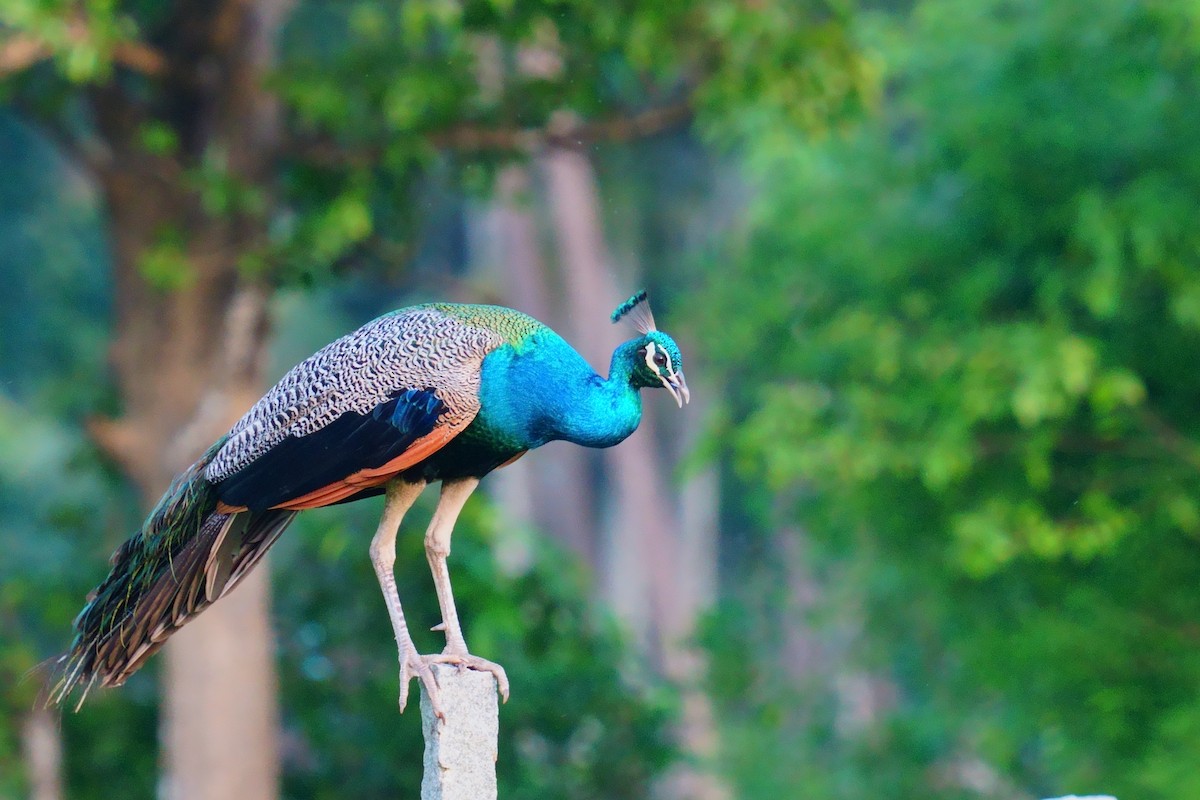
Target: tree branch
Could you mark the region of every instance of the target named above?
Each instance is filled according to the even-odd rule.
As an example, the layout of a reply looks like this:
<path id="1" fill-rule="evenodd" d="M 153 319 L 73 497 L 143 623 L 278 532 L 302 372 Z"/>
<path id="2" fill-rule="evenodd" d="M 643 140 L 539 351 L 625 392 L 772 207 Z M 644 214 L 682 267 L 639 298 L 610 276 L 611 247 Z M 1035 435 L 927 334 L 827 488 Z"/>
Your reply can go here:
<path id="1" fill-rule="evenodd" d="M 0 78 L 20 72 L 54 55 L 54 50 L 48 42 L 32 35 L 20 34 L 7 39 L 0 46 Z M 113 62 L 148 76 L 156 76 L 162 74 L 165 68 L 165 59 L 159 51 L 141 42 L 127 40 L 115 43 L 111 55 Z M 68 40 L 73 44 L 85 42 L 91 37 L 86 23 L 81 18 L 69 22 L 67 29 Z"/>
<path id="2" fill-rule="evenodd" d="M 1154 435 L 1162 448 L 1176 456 L 1194 469 L 1200 470 L 1200 448 L 1195 441 L 1181 432 L 1164 418 L 1154 411 L 1145 407 L 1140 415 L 1143 422 Z"/>
<path id="3" fill-rule="evenodd" d="M 622 142 L 657 134 L 690 120 L 692 113 L 691 102 L 684 100 L 664 106 L 647 109 L 631 115 L 614 117 L 594 122 L 579 122 L 573 115 L 565 114 L 552 119 L 544 128 L 519 129 L 491 128 L 465 124 L 434 132 L 428 137 L 433 145 L 461 151 L 503 151 L 530 152 L 550 146 L 578 146 L 599 142 Z"/>
<path id="4" fill-rule="evenodd" d="M 164 72 L 166 63 L 165 57 L 159 51 L 144 43 L 133 41 L 123 41 L 116 44 L 113 53 L 113 58 L 115 62 L 129 69 L 151 77 L 159 76 Z"/>
<path id="5" fill-rule="evenodd" d="M 37 62 L 49 56 L 49 49 L 41 42 L 33 37 L 25 36 L 16 36 L 5 41 L 0 47 L 0 76 L 20 71 Z"/>
<path id="6" fill-rule="evenodd" d="M 544 127 L 526 128 L 490 127 L 468 123 L 433 131 L 427 135 L 427 140 L 433 147 L 467 153 L 514 153 L 529 154 L 551 147 L 579 147 L 601 142 L 624 142 L 661 133 L 683 124 L 691 119 L 693 111 L 690 101 L 685 100 L 648 109 L 635 113 L 592 122 L 580 122 L 573 115 L 565 114 L 553 119 Z M 366 166 L 377 161 L 381 155 L 380 149 L 372 148 L 347 151 L 335 141 L 319 140 L 315 141 L 293 141 L 286 150 L 289 155 L 326 166 Z"/>

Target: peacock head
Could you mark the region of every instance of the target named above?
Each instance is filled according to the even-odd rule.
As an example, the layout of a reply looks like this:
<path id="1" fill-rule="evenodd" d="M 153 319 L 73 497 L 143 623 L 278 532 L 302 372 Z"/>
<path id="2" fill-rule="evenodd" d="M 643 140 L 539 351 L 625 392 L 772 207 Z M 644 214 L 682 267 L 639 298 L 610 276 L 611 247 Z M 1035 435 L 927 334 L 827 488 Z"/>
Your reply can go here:
<path id="1" fill-rule="evenodd" d="M 682 368 L 682 355 L 678 346 L 671 337 L 657 329 L 649 308 L 646 290 L 641 290 L 616 309 L 611 317 L 615 324 L 628 314 L 641 334 L 640 338 L 626 344 L 632 350 L 631 381 L 636 388 L 653 388 L 661 386 L 669 390 L 679 406 L 690 401 L 690 393 L 685 380 Z"/>

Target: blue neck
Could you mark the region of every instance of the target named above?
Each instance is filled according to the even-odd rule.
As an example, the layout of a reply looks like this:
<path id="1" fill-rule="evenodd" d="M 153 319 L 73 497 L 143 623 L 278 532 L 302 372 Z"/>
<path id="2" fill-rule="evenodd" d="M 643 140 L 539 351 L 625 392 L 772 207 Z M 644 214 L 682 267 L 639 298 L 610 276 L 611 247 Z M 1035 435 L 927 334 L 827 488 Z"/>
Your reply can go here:
<path id="1" fill-rule="evenodd" d="M 608 380 L 603 379 L 563 340 L 555 334 L 547 334 L 543 339 L 517 351 L 505 346 L 488 355 L 483 366 L 481 389 L 481 421 L 521 449 L 531 449 L 552 440 L 564 440 L 590 447 L 609 447 L 621 442 L 639 426 L 642 413 L 640 393 L 631 382 L 636 342 L 628 342 L 617 348 L 612 357 Z"/>
<path id="2" fill-rule="evenodd" d="M 589 447 L 610 447 L 621 442 L 636 430 L 641 421 L 642 409 L 640 392 L 633 386 L 631 379 L 635 343 L 627 342 L 616 349 L 611 359 L 608 380 L 603 380 L 593 373 L 585 391 L 572 398 L 563 410 L 557 426 L 559 438 Z"/>

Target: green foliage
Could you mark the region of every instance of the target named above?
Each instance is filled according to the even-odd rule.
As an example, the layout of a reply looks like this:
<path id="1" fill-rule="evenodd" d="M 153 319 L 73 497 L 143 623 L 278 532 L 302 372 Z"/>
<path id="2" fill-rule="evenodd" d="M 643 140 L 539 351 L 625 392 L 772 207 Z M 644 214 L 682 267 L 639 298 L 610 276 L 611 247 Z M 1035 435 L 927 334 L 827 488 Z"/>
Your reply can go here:
<path id="1" fill-rule="evenodd" d="M 1178 482 L 1194 465 L 1189 423 L 1177 401 L 1190 390 L 1189 376 L 1173 369 L 1194 346 L 1191 212 L 1197 199 L 1186 174 L 1200 167 L 1186 142 L 1200 123 L 1183 90 L 1163 95 L 1152 87 L 1196 81 L 1197 54 L 1170 48 L 1168 21 L 1129 6 L 1103 14 L 1013 6 L 1009 13 L 925 4 L 915 13 L 913 43 L 897 55 L 897 96 L 883 117 L 823 146 L 776 153 L 764 172 L 748 266 L 721 287 L 737 304 L 753 291 L 761 317 L 744 317 L 721 347 L 727 353 L 800 339 L 761 367 L 788 377 L 766 381 L 754 398 L 755 411 L 739 435 L 741 450 L 761 458 L 762 473 L 777 487 L 805 478 L 834 491 L 885 481 L 902 481 L 938 500 L 968 556 L 985 572 L 1023 553 L 1089 555 L 1106 549 L 1135 523 L 1193 493 Z M 982 557 L 970 543 L 992 539 L 992 529 L 1010 532 L 995 558 Z M 997 51 L 978 44 L 1022 37 L 1035 36 L 1035 44 Z M 1173 478 L 1155 483 L 1129 471 L 1132 459 Z M 1034 115 L 997 118 L 997 108 L 1022 109 Z M 1109 57 L 1126 36 L 1129 57 Z M 875 214 L 871 227 L 860 225 L 864 208 Z M 782 438 L 796 448 L 768 447 Z M 1114 121 L 1136 120 L 1117 132 Z M 1089 34 L 1070 42 L 1068 30 Z M 994 93 L 978 93 L 985 79 Z"/>
<path id="2" fill-rule="evenodd" d="M 704 34 L 713 44 L 720 66 L 699 88 L 702 127 L 710 137 L 725 144 L 735 144 L 741 139 L 765 140 L 790 129 L 820 134 L 853 111 L 876 104 L 880 68 L 855 38 L 850 24 L 855 4 L 841 0 L 810 2 L 765 3 L 749 14 L 740 2 L 703 3 Z"/>
<path id="3" fill-rule="evenodd" d="M 0 111 L 0 157 L 6 165 L 6 180 L 0 183 L 0 245 L 6 289 L 0 300 L 0 556 L 0 797 L 25 795 L 19 737 L 22 724 L 38 700 L 47 659 L 66 648 L 71 621 L 96 577 L 96 569 L 137 520 L 132 500 L 85 441 L 80 421 L 83 412 L 104 410 L 107 400 L 103 378 L 109 292 L 105 272 L 106 257 L 95 196 L 86 182 L 31 131 Z M 155 771 L 152 681 L 148 675 L 132 683 L 119 702 L 103 699 L 90 705 L 86 715 L 63 715 L 67 778 L 73 797 L 150 796 Z"/>
<path id="4" fill-rule="evenodd" d="M 105 79 L 111 75 L 113 52 L 120 44 L 134 39 L 137 30 L 131 17 L 119 12 L 117 0 L 88 0 L 82 3 L 73 3 L 66 0 L 7 0 L 0 8 L 0 25 L 19 31 L 44 46 L 53 57 L 62 73 L 70 82 L 78 84 Z"/>
<path id="5" fill-rule="evenodd" d="M 187 128 L 196 121 L 176 108 L 171 80 L 126 75 L 126 87 L 143 117 L 136 144 L 181 168 L 156 172 L 179 176 L 211 218 L 245 217 L 268 229 L 266 240 L 240 256 L 245 269 L 283 283 L 310 283 L 345 262 L 389 266 L 412 253 L 420 226 L 416 198 L 431 170 L 451 169 L 462 182 L 486 186 L 492 164 L 525 152 L 531 132 L 620 117 L 656 108 L 695 109 L 713 137 L 730 138 L 784 119 L 817 130 L 873 94 L 877 72 L 847 35 L 850 5 L 839 0 L 807 0 L 749 8 L 729 0 L 655 2 L 571 0 L 414 0 L 402 3 L 354 0 L 345 3 L 299 2 L 288 16 L 270 86 L 282 101 L 288 131 L 278 173 L 252 186 L 227 163 L 219 142 L 196 143 Z M 171 5 L 90 0 L 82 5 L 14 0 L 0 10 L 0 24 L 54 58 L 0 80 L 0 89 L 78 139 L 90 136 L 95 107 L 77 84 L 111 82 L 120 62 L 117 56 L 145 42 L 168 47 L 180 22 Z M 145 257 L 145 272 L 167 289 L 185 281 L 171 249 L 157 245 Z"/>
<path id="6" fill-rule="evenodd" d="M 157 757 L 158 713 L 155 666 L 133 678 L 118 691 L 99 691 L 90 696 L 84 709 L 62 711 L 62 721 L 66 795 L 83 800 L 101 800 L 108 797 L 154 798 L 159 776 L 160 763 Z"/>
<path id="7" fill-rule="evenodd" d="M 78 414 L 103 402 L 104 392 L 98 377 L 102 367 L 108 331 L 103 319 L 110 306 L 111 291 L 103 271 L 94 268 L 95 261 L 104 262 L 104 245 L 96 194 L 88 182 L 27 125 L 0 108 L 0 152 L 5 152 L 5 180 L 0 181 L 0 245 L 4 256 L 0 263 L 5 302 L 0 304 L 0 387 L 16 399 L 53 416 Z"/>
<path id="8" fill-rule="evenodd" d="M 183 290 L 194 284 L 196 277 L 195 271 L 187 258 L 185 236 L 178 228 L 171 226 L 160 230 L 153 241 L 140 255 L 137 266 L 139 272 L 150 285 L 163 292 Z"/>
<path id="9" fill-rule="evenodd" d="M 856 658 L 897 683 L 902 695 L 871 734 L 804 738 L 794 776 L 832 758 L 834 771 L 856 763 L 852 744 L 866 746 L 874 772 L 896 771 L 890 788 L 858 783 L 815 791 L 811 796 L 961 797 L 955 766 L 980 757 L 996 778 L 986 794 L 1103 791 L 1138 797 L 1180 796 L 1174 767 L 1196 748 L 1194 691 L 1200 679 L 1195 647 L 1200 432 L 1193 409 L 1200 382 L 1190 365 L 1198 351 L 1195 209 L 1200 205 L 1200 108 L 1192 101 L 1200 79 L 1194 12 L 1184 4 L 927 1 L 905 15 L 864 19 L 858 35 L 880 54 L 888 89 L 878 114 L 816 143 L 783 129 L 744 143 L 757 192 L 736 250 L 715 273 L 704 316 L 722 321 L 706 339 L 733 392 L 722 433 L 742 478 L 778 494 L 773 513 L 800 520 L 819 544 L 824 568 L 846 570 L 857 585 L 869 632 L 857 640 Z M 775 796 L 760 786 L 771 760 L 761 758 L 739 773 L 749 796 Z M 743 691 L 726 686 L 716 691 L 733 708 L 765 710 Z"/>

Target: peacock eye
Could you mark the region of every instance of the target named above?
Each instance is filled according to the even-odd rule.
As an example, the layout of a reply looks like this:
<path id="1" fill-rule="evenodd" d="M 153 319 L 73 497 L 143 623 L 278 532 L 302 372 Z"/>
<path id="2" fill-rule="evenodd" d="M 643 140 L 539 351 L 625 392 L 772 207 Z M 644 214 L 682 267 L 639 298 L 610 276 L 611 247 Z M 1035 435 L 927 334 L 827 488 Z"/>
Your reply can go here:
<path id="1" fill-rule="evenodd" d="M 667 359 L 665 355 L 661 353 L 657 353 L 654 358 L 655 363 L 659 366 L 665 366 L 667 363 Z"/>

